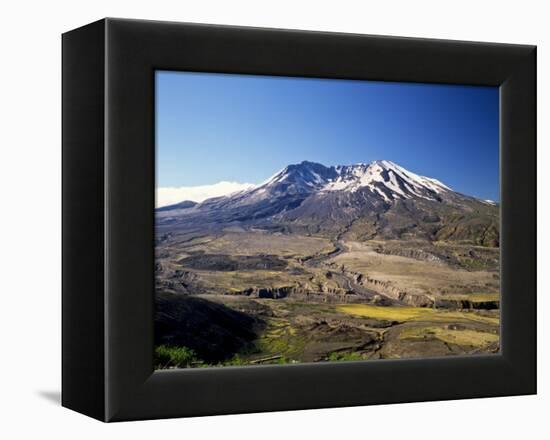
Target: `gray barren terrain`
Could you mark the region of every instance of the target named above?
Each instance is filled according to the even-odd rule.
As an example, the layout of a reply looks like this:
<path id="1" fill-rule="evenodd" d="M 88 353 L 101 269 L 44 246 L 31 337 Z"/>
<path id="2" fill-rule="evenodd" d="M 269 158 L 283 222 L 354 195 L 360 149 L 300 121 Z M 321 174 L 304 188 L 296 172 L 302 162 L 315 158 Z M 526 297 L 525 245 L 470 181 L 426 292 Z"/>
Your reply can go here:
<path id="1" fill-rule="evenodd" d="M 413 174 L 391 162 L 382 161 L 346 167 L 326 167 L 308 162 L 289 166 L 262 185 L 239 193 L 198 203 L 182 203 L 156 210 L 156 368 L 189 367 L 211 365 L 237 365 L 438 356 L 497 352 L 499 348 L 499 206 L 454 192 L 438 181 Z"/>

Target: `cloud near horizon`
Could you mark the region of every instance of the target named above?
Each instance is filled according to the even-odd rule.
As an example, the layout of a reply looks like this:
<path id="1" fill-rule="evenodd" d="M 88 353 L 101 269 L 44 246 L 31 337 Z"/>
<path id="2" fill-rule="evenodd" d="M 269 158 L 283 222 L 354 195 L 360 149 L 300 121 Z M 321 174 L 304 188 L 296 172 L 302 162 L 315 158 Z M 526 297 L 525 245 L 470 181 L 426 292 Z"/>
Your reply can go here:
<path id="1" fill-rule="evenodd" d="M 212 197 L 218 197 L 254 187 L 256 185 L 249 183 L 243 183 L 226 181 L 222 181 L 215 184 L 207 185 L 184 187 L 163 187 L 157 188 L 156 195 L 156 208 L 161 207 L 181 202 L 187 200 L 197 202 L 201 202 Z"/>

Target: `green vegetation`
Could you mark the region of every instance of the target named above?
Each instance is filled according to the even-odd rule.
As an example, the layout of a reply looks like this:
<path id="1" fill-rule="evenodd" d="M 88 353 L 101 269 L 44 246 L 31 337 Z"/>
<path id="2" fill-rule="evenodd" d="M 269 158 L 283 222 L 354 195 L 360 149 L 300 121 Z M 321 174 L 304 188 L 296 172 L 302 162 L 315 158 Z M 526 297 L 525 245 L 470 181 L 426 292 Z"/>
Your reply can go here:
<path id="1" fill-rule="evenodd" d="M 329 361 L 355 361 L 364 360 L 363 356 L 361 354 L 354 352 L 331 352 L 327 359 Z"/>
<path id="2" fill-rule="evenodd" d="M 487 262 L 480 259 L 478 259 L 461 257 L 457 259 L 463 267 L 470 270 L 486 270 L 491 267 L 490 266 Z"/>
<path id="3" fill-rule="evenodd" d="M 274 363 L 277 364 L 282 364 L 297 363 L 297 361 L 291 359 L 285 356 L 281 356 L 281 357 L 275 360 Z"/>
<path id="4" fill-rule="evenodd" d="M 474 303 L 485 302 L 495 301 L 499 301 L 500 297 L 500 293 L 473 293 L 471 294 L 463 294 L 449 295 L 444 297 L 444 299 L 449 299 L 468 300 Z"/>
<path id="5" fill-rule="evenodd" d="M 248 363 L 247 361 L 242 358 L 239 354 L 235 354 L 232 358 L 226 361 L 222 362 L 219 366 L 238 366 L 247 365 Z"/>
<path id="6" fill-rule="evenodd" d="M 202 362 L 193 350 L 183 346 L 176 346 L 160 345 L 155 348 L 155 365 L 159 368 L 183 368 L 202 364 Z"/>
<path id="7" fill-rule="evenodd" d="M 441 327 L 412 327 L 404 329 L 399 335 L 399 339 L 410 339 L 423 340 L 429 338 L 435 338 L 447 343 L 463 346 L 484 347 L 499 340 L 498 334 L 468 329 L 452 329 Z"/>
<path id="8" fill-rule="evenodd" d="M 179 368 L 200 367 L 204 368 L 209 367 L 241 366 L 258 364 L 257 365 L 264 363 L 263 358 L 254 358 L 250 357 L 252 353 L 237 353 L 232 358 L 216 364 L 209 364 L 198 358 L 194 351 L 184 346 L 177 347 L 177 346 L 160 345 L 155 348 L 155 369 Z M 298 362 L 286 356 L 272 356 L 265 358 L 266 363 L 275 364 L 289 364 Z"/>
<path id="9" fill-rule="evenodd" d="M 288 320 L 283 318 L 272 318 L 268 320 L 268 326 L 266 330 L 256 342 L 256 346 L 259 352 L 268 355 L 274 355 L 281 354 L 281 359 L 286 359 L 285 355 L 291 357 L 304 351 L 306 343 L 305 338 L 297 333 Z M 291 360 L 287 362 L 280 361 L 276 363 L 287 363 Z"/>
<path id="10" fill-rule="evenodd" d="M 413 321 L 425 321 L 452 322 L 471 321 L 489 324 L 498 324 L 499 319 L 495 317 L 483 316 L 473 312 L 457 311 L 449 311 L 437 309 L 416 307 L 386 306 L 377 306 L 362 304 L 351 304 L 347 305 L 340 305 L 336 306 L 336 310 L 356 316 L 385 320 L 402 322 Z"/>

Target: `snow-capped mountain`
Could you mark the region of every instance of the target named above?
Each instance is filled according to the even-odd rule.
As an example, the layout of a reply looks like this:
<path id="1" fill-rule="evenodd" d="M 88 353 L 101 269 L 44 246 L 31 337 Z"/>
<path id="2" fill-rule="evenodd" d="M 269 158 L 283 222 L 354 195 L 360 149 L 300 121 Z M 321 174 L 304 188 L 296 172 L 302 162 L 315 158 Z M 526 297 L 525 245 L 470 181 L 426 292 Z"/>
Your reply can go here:
<path id="1" fill-rule="evenodd" d="M 326 231 L 331 234 L 339 234 L 357 229 L 360 224 L 362 233 L 392 237 L 412 231 L 426 237 L 431 237 L 448 227 L 448 233 L 458 237 L 469 236 L 480 231 L 498 229 L 498 207 L 472 197 L 458 193 L 436 179 L 419 175 L 387 160 L 379 160 L 369 163 L 327 167 L 321 164 L 306 161 L 288 166 L 255 187 L 226 196 L 208 199 L 189 208 L 181 209 L 182 204 L 157 210 L 157 224 L 224 224 L 237 222 L 290 229 L 300 228 L 315 232 Z M 465 221 L 469 226 L 464 229 Z"/>
<path id="2" fill-rule="evenodd" d="M 437 180 L 417 175 L 390 161 L 383 160 L 365 164 L 360 164 L 327 167 L 317 163 L 305 161 L 299 164 L 289 165 L 264 182 L 254 188 L 231 195 L 230 199 L 242 206 L 275 197 L 302 196 L 317 192 L 328 192 L 339 191 L 356 192 L 360 190 L 367 190 L 380 197 L 386 202 L 390 203 L 395 200 L 419 197 L 431 200 L 440 200 L 440 194 L 453 190 Z M 206 206 L 213 200 L 204 202 Z"/>

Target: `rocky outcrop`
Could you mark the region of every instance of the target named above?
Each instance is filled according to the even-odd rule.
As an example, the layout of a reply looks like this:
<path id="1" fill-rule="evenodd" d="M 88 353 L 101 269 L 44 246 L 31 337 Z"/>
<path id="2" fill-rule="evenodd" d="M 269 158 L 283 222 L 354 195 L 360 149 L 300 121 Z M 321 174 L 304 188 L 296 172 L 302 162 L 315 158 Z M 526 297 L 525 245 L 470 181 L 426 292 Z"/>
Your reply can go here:
<path id="1" fill-rule="evenodd" d="M 494 310 L 500 308 L 500 300 L 495 300 L 475 301 L 468 299 L 437 299 L 435 302 L 435 308 L 460 309 L 489 310 Z"/>
<path id="2" fill-rule="evenodd" d="M 245 289 L 240 291 L 227 293 L 230 294 L 248 296 L 258 298 L 265 298 L 276 299 L 285 298 L 289 296 L 296 291 L 296 287 L 292 286 L 285 286 L 283 287 L 277 287 L 261 288 L 253 287 Z"/>
<path id="3" fill-rule="evenodd" d="M 439 256 L 421 249 L 406 248 L 400 247 L 389 248 L 383 247 L 379 247 L 374 250 L 378 253 L 388 255 L 400 256 L 417 260 L 430 262 L 443 264 L 448 262 L 450 259 L 450 257 L 446 258 L 442 258 Z"/>
<path id="4" fill-rule="evenodd" d="M 324 286 L 324 291 L 320 288 L 314 290 L 306 286 L 292 285 L 294 286 L 270 287 L 253 287 L 237 291 L 226 292 L 225 295 L 241 295 L 256 298 L 278 299 L 291 298 L 297 300 L 308 302 L 347 303 L 362 301 L 361 297 L 350 291 L 345 291 L 344 289 L 332 288 Z"/>
<path id="5" fill-rule="evenodd" d="M 399 297 L 400 300 L 405 303 L 417 307 L 434 307 L 434 299 L 427 295 L 423 294 L 413 294 L 406 292 L 402 292 Z"/>
<path id="6" fill-rule="evenodd" d="M 366 275 L 358 274 L 355 278 L 357 283 L 365 287 L 391 298 L 416 307 L 431 307 L 435 304 L 433 298 L 425 294 L 404 291 L 394 286 L 391 282 L 377 279 Z"/>

